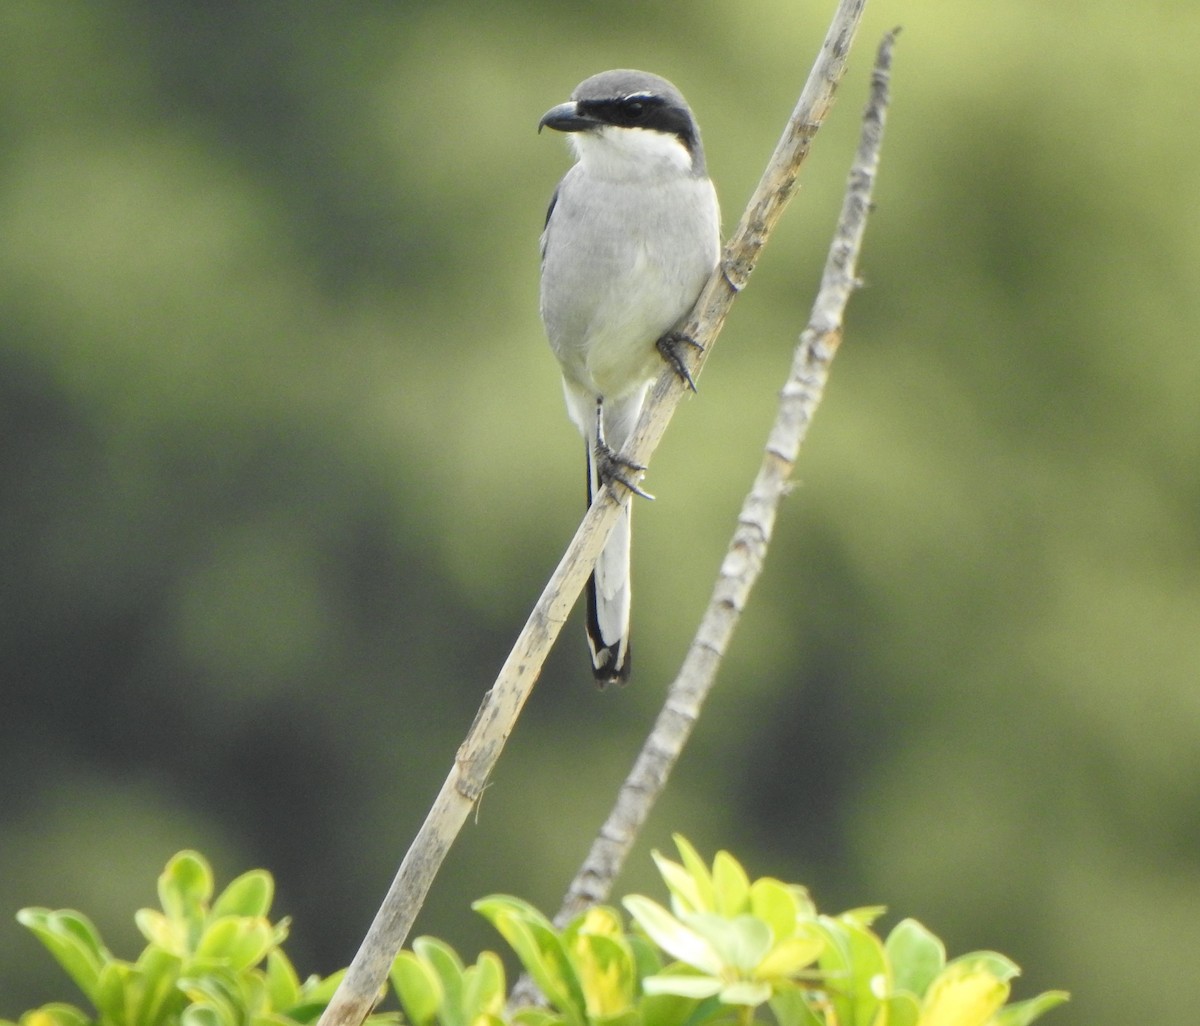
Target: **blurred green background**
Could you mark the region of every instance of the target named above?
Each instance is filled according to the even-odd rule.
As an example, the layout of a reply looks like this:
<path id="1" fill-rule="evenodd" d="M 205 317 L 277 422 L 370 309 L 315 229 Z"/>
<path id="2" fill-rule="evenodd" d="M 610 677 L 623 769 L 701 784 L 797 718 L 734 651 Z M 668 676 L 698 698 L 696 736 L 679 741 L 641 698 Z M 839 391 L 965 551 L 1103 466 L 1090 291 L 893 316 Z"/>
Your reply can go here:
<path id="1" fill-rule="evenodd" d="M 537 240 L 548 194 L 569 162 L 560 138 L 534 133 L 538 118 L 585 76 L 611 66 L 645 67 L 674 79 L 697 112 L 730 229 L 791 111 L 833 3 L 235 3 L 6 0 L 0 22 L 0 1015 L 75 993 L 12 915 L 25 904 L 83 908 L 120 953 L 134 953 L 132 917 L 170 853 L 194 845 L 212 857 L 221 880 L 259 864 L 274 871 L 302 973 L 346 965 L 496 670 L 582 513 L 582 458 L 537 316 Z M 705 717 L 619 887 L 653 888 L 648 852 L 682 830 L 706 853 L 728 846 L 755 872 L 809 883 L 823 909 L 878 902 L 923 920 L 958 950 L 995 946 L 1027 968 L 1018 995 L 1065 986 L 1075 997 L 1055 1023 L 1194 1023 L 1200 992 L 1200 136 L 1200 4 L 1129 0 L 872 0 L 840 101 L 817 143 L 800 192 L 653 464 L 635 528 L 635 682 L 603 695 L 592 688 L 580 623 L 569 623 L 472 822 L 457 843 L 417 926 L 470 952 L 496 941 L 466 907 L 485 892 L 512 891 L 552 910 L 601 821 L 690 638 L 752 475 L 836 217 L 876 41 L 902 23 L 882 175 L 847 334 L 765 571 Z"/>

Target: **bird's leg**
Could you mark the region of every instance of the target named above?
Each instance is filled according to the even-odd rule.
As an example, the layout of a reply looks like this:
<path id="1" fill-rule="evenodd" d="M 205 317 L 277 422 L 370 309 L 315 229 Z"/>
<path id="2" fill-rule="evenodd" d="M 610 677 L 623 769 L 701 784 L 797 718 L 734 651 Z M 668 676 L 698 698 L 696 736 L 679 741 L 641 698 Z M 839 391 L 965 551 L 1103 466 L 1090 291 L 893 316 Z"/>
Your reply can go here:
<path id="1" fill-rule="evenodd" d="M 656 347 L 662 356 L 691 391 L 697 392 L 696 385 L 683 357 L 683 347 L 690 347 L 700 352 L 704 352 L 704 346 L 693 338 L 678 331 L 670 331 L 657 340 Z"/>
<path id="2" fill-rule="evenodd" d="M 646 492 L 629 478 L 630 471 L 635 475 L 645 470 L 645 466 L 628 459 L 612 449 L 604 439 L 602 410 L 603 406 L 602 399 L 596 402 L 596 442 L 594 450 L 595 469 L 600 484 L 611 487 L 613 482 L 617 482 L 638 496 L 653 500 L 653 496 Z"/>

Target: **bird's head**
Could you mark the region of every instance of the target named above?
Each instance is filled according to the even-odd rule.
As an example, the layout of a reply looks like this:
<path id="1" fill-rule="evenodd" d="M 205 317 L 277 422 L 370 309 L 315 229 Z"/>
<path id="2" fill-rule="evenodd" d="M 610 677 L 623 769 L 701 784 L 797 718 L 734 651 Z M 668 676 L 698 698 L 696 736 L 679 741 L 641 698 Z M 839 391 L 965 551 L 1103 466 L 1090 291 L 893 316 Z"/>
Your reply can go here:
<path id="1" fill-rule="evenodd" d="M 618 178 L 666 169 L 698 176 L 705 175 L 704 157 L 698 126 L 682 94 L 665 78 L 636 70 L 618 69 L 597 74 L 583 81 L 574 91 L 570 100 L 547 111 L 538 125 L 569 134 L 578 159 L 591 170 Z"/>

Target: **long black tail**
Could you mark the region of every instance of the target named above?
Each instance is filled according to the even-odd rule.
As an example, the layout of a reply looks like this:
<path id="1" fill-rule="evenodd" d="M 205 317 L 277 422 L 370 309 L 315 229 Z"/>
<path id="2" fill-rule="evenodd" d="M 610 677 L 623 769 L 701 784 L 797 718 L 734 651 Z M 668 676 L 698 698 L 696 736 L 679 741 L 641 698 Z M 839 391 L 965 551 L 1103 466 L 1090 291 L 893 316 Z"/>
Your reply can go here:
<path id="1" fill-rule="evenodd" d="M 628 680 L 631 668 L 631 651 L 629 637 L 630 605 L 630 569 L 631 511 L 627 503 L 601 554 L 587 585 L 586 625 L 594 675 L 598 684 L 602 688 L 612 683 L 625 684 Z M 588 445 L 587 460 L 587 497 L 589 509 L 598 488 L 592 454 Z"/>

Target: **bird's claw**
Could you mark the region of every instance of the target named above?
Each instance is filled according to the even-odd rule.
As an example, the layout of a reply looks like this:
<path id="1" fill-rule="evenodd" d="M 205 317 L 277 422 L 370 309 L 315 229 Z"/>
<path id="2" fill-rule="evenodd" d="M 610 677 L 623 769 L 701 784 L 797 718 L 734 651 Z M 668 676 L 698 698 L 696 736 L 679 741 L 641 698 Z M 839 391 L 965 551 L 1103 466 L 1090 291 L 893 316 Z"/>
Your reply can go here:
<path id="1" fill-rule="evenodd" d="M 602 440 L 597 443 L 594 454 L 596 473 L 600 483 L 607 486 L 611 489 L 614 482 L 620 484 L 634 494 L 650 500 L 654 497 L 642 489 L 630 476 L 640 474 L 647 467 L 621 456 Z"/>
<path id="2" fill-rule="evenodd" d="M 697 388 L 694 380 L 683 357 L 682 351 L 683 347 L 690 347 L 700 352 L 704 352 L 704 346 L 693 338 L 680 332 L 672 331 L 664 335 L 657 341 L 656 346 L 662 356 L 691 391 L 696 392 Z"/>

